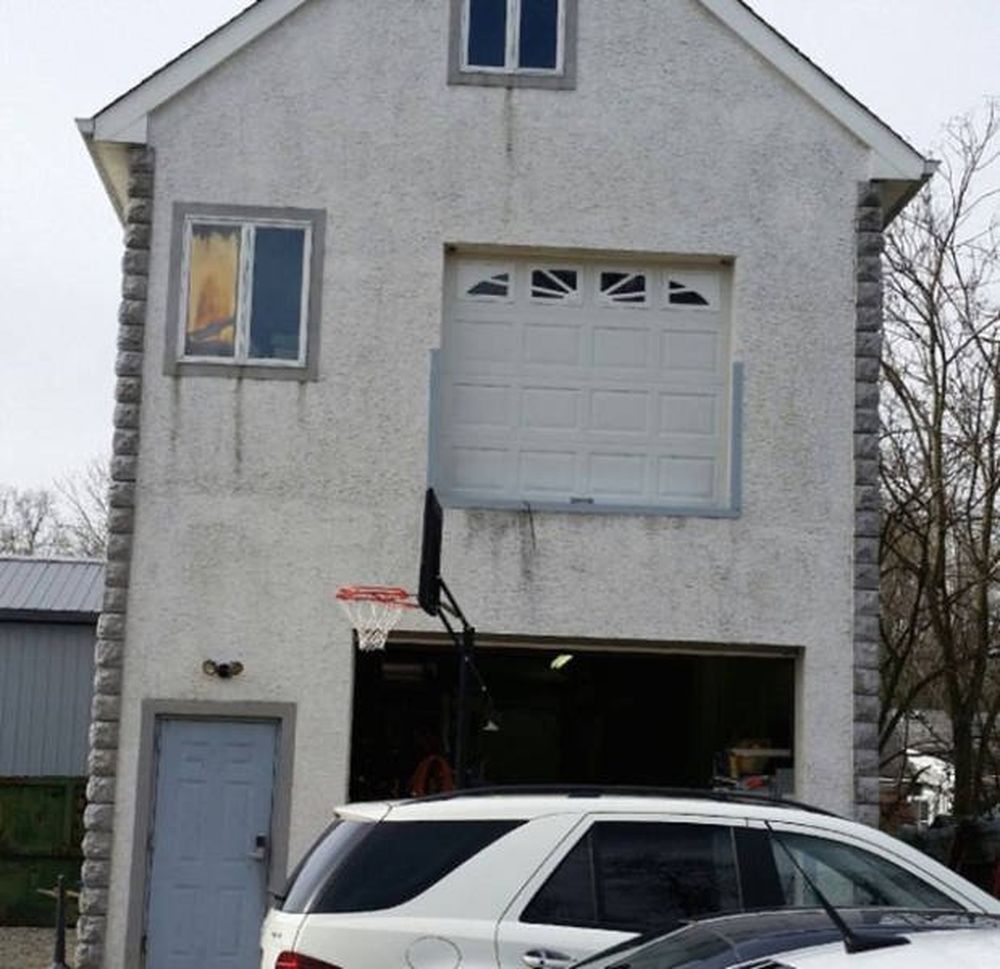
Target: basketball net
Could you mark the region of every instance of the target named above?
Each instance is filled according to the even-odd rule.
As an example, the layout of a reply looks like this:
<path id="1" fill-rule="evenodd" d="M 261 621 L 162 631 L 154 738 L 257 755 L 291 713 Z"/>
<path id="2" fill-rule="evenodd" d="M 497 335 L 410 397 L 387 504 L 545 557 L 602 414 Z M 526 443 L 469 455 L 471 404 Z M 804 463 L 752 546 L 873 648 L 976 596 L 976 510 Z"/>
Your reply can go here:
<path id="1" fill-rule="evenodd" d="M 358 647 L 364 651 L 384 649 L 389 632 L 398 624 L 405 610 L 416 607 L 410 595 L 404 588 L 385 586 L 345 586 L 337 590 L 336 599 L 357 633 Z"/>

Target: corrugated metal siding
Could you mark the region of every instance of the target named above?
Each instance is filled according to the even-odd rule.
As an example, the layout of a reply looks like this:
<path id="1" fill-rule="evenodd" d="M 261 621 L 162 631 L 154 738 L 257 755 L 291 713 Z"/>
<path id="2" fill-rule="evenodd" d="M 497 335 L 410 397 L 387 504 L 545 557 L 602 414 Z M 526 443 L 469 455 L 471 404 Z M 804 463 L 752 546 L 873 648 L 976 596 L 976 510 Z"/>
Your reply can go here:
<path id="1" fill-rule="evenodd" d="M 10 557 L 0 559 L 0 610 L 21 611 L 42 611 L 97 614 L 100 610 L 103 590 L 104 566 L 102 562 L 93 560 L 59 560 Z"/>
<path id="2" fill-rule="evenodd" d="M 94 627 L 87 625 L 34 622 L 0 622 L 0 776 L 83 776 L 86 772 L 87 745 L 93 677 Z"/>

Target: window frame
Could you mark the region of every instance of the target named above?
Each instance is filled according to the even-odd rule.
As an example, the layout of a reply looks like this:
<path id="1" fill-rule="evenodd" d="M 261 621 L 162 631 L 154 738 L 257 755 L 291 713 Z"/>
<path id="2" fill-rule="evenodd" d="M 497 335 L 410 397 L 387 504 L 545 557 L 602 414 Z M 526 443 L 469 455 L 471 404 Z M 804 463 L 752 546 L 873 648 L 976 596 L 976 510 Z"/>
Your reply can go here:
<path id="1" fill-rule="evenodd" d="M 520 17 L 521 0 L 506 0 L 507 12 L 505 63 L 502 67 L 468 64 L 468 41 L 470 0 L 451 0 L 450 13 L 448 83 L 453 84 L 510 87 L 531 87 L 561 89 L 571 89 L 576 87 L 577 0 L 558 0 L 556 68 L 523 68 L 518 66 Z"/>
<path id="2" fill-rule="evenodd" d="M 325 240 L 325 212 L 321 210 L 179 202 L 173 205 L 164 371 L 168 375 L 206 376 L 268 379 L 317 380 L 321 310 L 322 269 Z M 239 284 L 236 312 L 236 331 L 233 357 L 185 355 L 186 320 L 188 305 L 190 256 L 192 228 L 197 225 L 231 225 L 240 229 Z M 250 357 L 249 339 L 255 232 L 261 228 L 299 229 L 304 230 L 298 359 L 294 360 Z"/>
<path id="3" fill-rule="evenodd" d="M 610 832 L 615 825 L 648 825 L 675 832 L 679 826 L 706 830 L 717 833 L 727 841 L 736 882 L 737 910 L 743 911 L 743 887 L 741 879 L 737 838 L 742 828 L 742 819 L 718 816 L 685 814 L 671 815 L 623 812 L 614 814 L 600 813 L 586 815 L 562 842 L 560 851 L 554 853 L 523 888 L 503 919 L 521 926 L 554 927 L 563 930 L 611 933 L 638 933 L 646 930 L 633 923 L 627 925 L 607 918 L 603 908 L 602 871 L 597 863 L 595 838 L 599 838 L 602 827 Z M 528 917 L 529 911 L 567 861 L 586 842 L 590 855 L 594 916 L 594 921 L 553 920 L 549 921 Z"/>

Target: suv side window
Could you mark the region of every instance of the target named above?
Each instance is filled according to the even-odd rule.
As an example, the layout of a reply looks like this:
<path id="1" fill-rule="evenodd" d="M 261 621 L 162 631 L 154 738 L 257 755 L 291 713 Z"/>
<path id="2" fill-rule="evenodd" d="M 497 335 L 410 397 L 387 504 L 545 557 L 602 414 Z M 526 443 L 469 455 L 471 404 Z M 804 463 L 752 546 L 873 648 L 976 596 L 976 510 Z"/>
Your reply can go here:
<path id="1" fill-rule="evenodd" d="M 755 872 L 744 872 L 748 907 L 772 904 L 813 907 L 821 903 L 799 869 L 789 856 L 789 852 L 830 903 L 836 906 L 872 906 L 935 909 L 961 909 L 956 901 L 902 868 L 875 854 L 853 845 L 831 839 L 782 831 L 747 831 L 741 833 L 741 842 L 756 842 L 755 856 L 766 864 L 755 865 Z M 741 865 L 746 859 L 745 845 L 741 844 Z"/>
<path id="2" fill-rule="evenodd" d="M 619 821 L 597 821 L 571 850 L 521 914 L 524 922 L 630 931 L 668 928 L 687 917 L 741 908 L 732 833 L 729 827 L 700 824 Z"/>

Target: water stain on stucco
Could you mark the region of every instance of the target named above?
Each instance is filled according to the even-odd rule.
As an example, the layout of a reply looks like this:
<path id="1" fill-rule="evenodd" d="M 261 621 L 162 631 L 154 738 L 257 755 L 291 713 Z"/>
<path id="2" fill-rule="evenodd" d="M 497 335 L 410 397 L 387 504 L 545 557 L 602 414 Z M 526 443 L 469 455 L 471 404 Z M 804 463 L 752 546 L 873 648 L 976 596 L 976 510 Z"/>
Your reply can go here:
<path id="1" fill-rule="evenodd" d="M 533 580 L 538 557 L 538 546 L 533 513 L 528 505 L 523 511 L 499 511 L 471 510 L 466 513 L 466 529 L 463 543 L 466 550 L 477 550 L 485 540 L 494 569 L 499 573 L 504 562 L 508 561 L 510 543 L 516 543 L 521 577 L 526 583 Z"/>
<path id="2" fill-rule="evenodd" d="M 234 470 L 235 477 L 239 478 L 242 472 L 243 450 L 243 403 L 242 376 L 237 376 L 234 382 L 233 444 Z"/>

